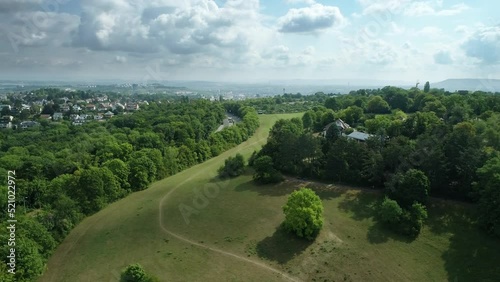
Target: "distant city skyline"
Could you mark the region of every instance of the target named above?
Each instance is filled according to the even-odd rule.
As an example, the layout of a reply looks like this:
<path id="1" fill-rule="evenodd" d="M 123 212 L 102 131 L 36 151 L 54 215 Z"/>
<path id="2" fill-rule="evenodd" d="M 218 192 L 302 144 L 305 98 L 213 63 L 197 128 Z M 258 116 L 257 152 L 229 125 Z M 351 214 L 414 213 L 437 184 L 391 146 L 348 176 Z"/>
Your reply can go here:
<path id="1" fill-rule="evenodd" d="M 500 3 L 487 0 L 472 1 L 440 0 L 362 0 L 350 1 L 278 0 L 274 1 L 242 0 L 213 1 L 209 0 L 139 0 L 87 1 L 65 0 L 2 0 L 0 7 L 0 79 L 76 81 L 104 79 L 118 79 L 149 83 L 172 80 L 190 80 L 252 82 L 303 79 L 359 81 L 366 80 L 395 81 L 408 84 L 430 80 L 436 82 L 450 78 L 500 78 L 500 20 L 497 14 Z"/>

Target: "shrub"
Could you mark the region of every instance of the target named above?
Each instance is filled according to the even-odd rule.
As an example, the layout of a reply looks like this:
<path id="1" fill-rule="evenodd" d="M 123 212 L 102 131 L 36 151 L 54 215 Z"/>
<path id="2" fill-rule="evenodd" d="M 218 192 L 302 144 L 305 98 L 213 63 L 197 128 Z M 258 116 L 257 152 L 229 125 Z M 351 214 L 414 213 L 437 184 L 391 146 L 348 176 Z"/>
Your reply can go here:
<path id="1" fill-rule="evenodd" d="M 419 234 L 423 225 L 423 221 L 427 218 L 427 212 L 424 206 L 420 203 L 414 202 L 410 209 L 404 211 L 402 216 L 399 230 L 401 234 L 414 237 L 417 237 Z"/>
<path id="2" fill-rule="evenodd" d="M 128 266 L 127 266 L 125 270 L 123 271 L 121 275 L 120 282 L 154 282 L 159 280 L 155 277 L 148 275 L 140 264 L 132 264 Z"/>
<path id="3" fill-rule="evenodd" d="M 235 177 L 241 175 L 244 171 L 244 167 L 245 165 L 243 156 L 240 154 L 238 154 L 234 157 L 229 157 L 229 158 L 225 160 L 225 164 L 219 168 L 218 173 L 220 178 Z"/>
<path id="4" fill-rule="evenodd" d="M 403 214 L 403 209 L 399 206 L 397 202 L 386 197 L 379 208 L 379 214 L 380 218 L 384 223 L 393 224 L 398 224 L 400 221 Z"/>

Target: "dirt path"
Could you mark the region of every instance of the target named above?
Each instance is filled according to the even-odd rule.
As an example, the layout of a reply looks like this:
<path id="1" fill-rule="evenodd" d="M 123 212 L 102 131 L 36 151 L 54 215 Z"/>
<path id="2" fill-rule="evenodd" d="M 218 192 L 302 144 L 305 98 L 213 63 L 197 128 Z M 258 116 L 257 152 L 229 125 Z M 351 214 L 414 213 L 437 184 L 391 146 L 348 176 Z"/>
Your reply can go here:
<path id="1" fill-rule="evenodd" d="M 159 225 L 162 230 L 166 233 L 180 240 L 185 242 L 199 247 L 208 250 L 215 252 L 238 259 L 275 273 L 280 275 L 287 280 L 296 282 L 301 281 L 296 278 L 290 276 L 286 273 L 276 269 L 272 267 L 261 262 L 249 259 L 246 257 L 242 256 L 232 253 L 216 248 L 203 244 L 199 243 L 181 235 L 177 234 L 170 230 L 166 228 L 163 224 L 163 216 L 162 212 L 164 203 L 169 199 L 170 195 L 176 191 L 180 187 L 188 182 L 203 172 L 202 170 L 198 173 L 193 175 L 187 179 L 180 183 L 166 194 L 159 202 Z M 248 147 L 263 141 L 263 138 L 257 141 L 247 145 L 241 149 Z"/>

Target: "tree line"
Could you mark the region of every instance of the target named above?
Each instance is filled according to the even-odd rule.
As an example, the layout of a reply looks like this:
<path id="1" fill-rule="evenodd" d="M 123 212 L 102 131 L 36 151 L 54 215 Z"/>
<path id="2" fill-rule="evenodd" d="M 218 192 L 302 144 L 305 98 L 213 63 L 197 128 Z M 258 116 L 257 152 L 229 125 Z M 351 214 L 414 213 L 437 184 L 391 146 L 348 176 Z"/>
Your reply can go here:
<path id="1" fill-rule="evenodd" d="M 403 233 L 412 234 L 419 232 L 422 220 L 426 217 L 425 206 L 428 195 L 450 199 L 474 202 L 480 211 L 478 218 L 479 224 L 490 233 L 500 236 L 500 211 L 498 207 L 500 194 L 500 94 L 477 92 L 466 95 L 431 89 L 424 91 L 414 88 L 409 90 L 393 87 L 386 87 L 378 90 L 359 90 L 347 95 L 329 97 L 322 106 L 318 106 L 306 112 L 301 119 L 280 120 L 271 129 L 267 144 L 251 158 L 250 163 L 256 164 L 257 179 L 280 181 L 279 173 L 368 187 L 384 190 L 389 200 L 395 201 L 401 210 L 398 220 L 404 225 Z M 371 133 L 371 137 L 364 143 L 345 137 L 354 130 Z M 323 129 L 340 118 L 350 125 L 350 129 L 339 128 L 334 123 L 325 134 Z M 267 173 L 261 168 L 267 166 Z"/>
<path id="2" fill-rule="evenodd" d="M 203 100 L 187 100 L 180 102 L 153 102 L 134 114 L 118 116 L 106 123 L 90 122 L 81 126 L 74 126 L 67 122 L 44 124 L 38 128 L 23 130 L 0 130 L 0 175 L 7 176 L 7 170 L 16 170 L 17 219 L 19 223 L 16 245 L 18 255 L 16 277 L 4 276 L 4 262 L 1 267 L 0 280 L 32 281 L 43 272 L 46 261 L 57 245 L 83 218 L 96 212 L 113 202 L 135 191 L 146 189 L 152 182 L 174 174 L 217 155 L 249 138 L 259 126 L 258 116 L 254 108 L 238 105 L 215 103 Z M 242 121 L 231 127 L 215 132 L 225 116 L 227 110 L 240 117 Z M 2 202 L 7 203 L 7 180 L 0 184 Z M 6 210 L 1 208 L 2 228 L 6 228 Z M 1 250 L 3 260 L 7 259 L 7 244 L 3 244 Z M 2 231 L 0 241 L 7 242 L 7 235 Z"/>

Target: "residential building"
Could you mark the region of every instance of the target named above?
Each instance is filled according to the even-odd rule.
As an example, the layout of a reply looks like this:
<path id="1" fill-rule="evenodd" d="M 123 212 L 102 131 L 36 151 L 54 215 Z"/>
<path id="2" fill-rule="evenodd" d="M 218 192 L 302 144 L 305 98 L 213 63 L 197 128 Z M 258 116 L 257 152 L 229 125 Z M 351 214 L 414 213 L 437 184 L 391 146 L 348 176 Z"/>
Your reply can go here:
<path id="1" fill-rule="evenodd" d="M 3 116 L 0 120 L 0 128 L 12 128 L 12 126 L 13 116 Z"/>
<path id="2" fill-rule="evenodd" d="M 364 142 L 369 138 L 375 136 L 373 135 L 358 131 L 355 131 L 348 135 L 347 134 L 347 138 L 359 141 L 360 142 Z"/>
<path id="3" fill-rule="evenodd" d="M 13 110 L 11 109 L 13 108 L 9 105 L 0 105 L 0 111 L 4 109 L 4 108 L 8 108 L 9 111 Z"/>
<path id="4" fill-rule="evenodd" d="M 129 111 L 135 111 L 139 109 L 139 104 L 135 103 L 127 103 L 126 109 Z"/>
<path id="5" fill-rule="evenodd" d="M 21 129 L 26 129 L 38 126 L 41 125 L 38 122 L 34 121 L 24 121 L 19 124 L 19 125 Z"/>
<path id="6" fill-rule="evenodd" d="M 114 115 L 115 114 L 110 111 L 109 111 L 105 113 L 104 116 L 104 117 L 108 119 L 113 117 Z"/>
<path id="7" fill-rule="evenodd" d="M 96 110 L 96 106 L 93 104 L 89 104 L 85 106 L 85 109 L 88 111 L 94 111 Z"/>
<path id="8" fill-rule="evenodd" d="M 348 125 L 350 124 L 345 123 L 342 119 L 338 119 L 334 122 L 330 123 L 327 125 L 325 127 L 322 133 L 323 136 L 326 137 L 326 134 L 330 127 L 333 125 L 337 126 L 337 127 L 342 134 L 346 129 L 352 128 Z"/>
<path id="9" fill-rule="evenodd" d="M 110 103 L 100 103 L 98 107 L 98 111 L 103 112 L 108 111 L 111 107 Z"/>

